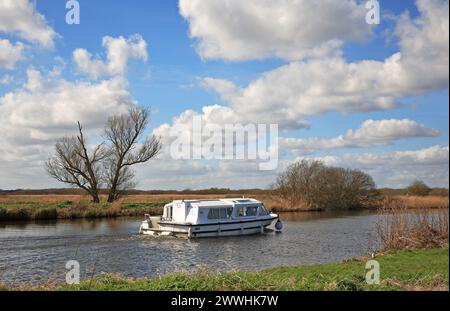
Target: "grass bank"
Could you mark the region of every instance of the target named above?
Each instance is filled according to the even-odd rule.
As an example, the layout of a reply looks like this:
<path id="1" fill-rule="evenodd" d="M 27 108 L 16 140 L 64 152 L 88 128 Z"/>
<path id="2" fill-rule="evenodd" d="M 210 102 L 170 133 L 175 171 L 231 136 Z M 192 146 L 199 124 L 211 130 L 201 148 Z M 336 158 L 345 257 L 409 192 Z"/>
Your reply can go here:
<path id="1" fill-rule="evenodd" d="M 381 281 L 379 285 L 368 285 L 365 280 L 365 263 L 369 258 L 356 259 L 339 263 L 305 266 L 282 267 L 255 272 L 234 272 L 219 274 L 203 271 L 192 273 L 179 272 L 152 279 L 126 279 L 116 275 L 104 275 L 74 286 L 52 286 L 33 288 L 16 288 L 20 290 L 77 290 L 126 291 L 130 290 L 137 291 L 172 290 L 195 291 L 226 290 L 238 291 L 257 290 L 283 291 L 336 290 L 449 290 L 449 248 L 407 251 L 391 251 L 378 255 L 375 259 L 380 263 Z"/>
<path id="2" fill-rule="evenodd" d="M 125 216 L 141 216 L 146 213 L 153 215 L 158 215 L 162 214 L 162 207 L 170 201 L 156 198 L 152 200 L 143 200 L 137 201 L 132 198 L 120 200 L 111 204 L 107 203 L 101 203 L 95 204 L 89 201 L 88 197 L 77 195 L 52 195 L 32 196 L 22 195 L 18 196 L 12 195 L 0 196 L 0 221 L 29 220 L 69 219 L 84 218 L 101 218 Z"/>

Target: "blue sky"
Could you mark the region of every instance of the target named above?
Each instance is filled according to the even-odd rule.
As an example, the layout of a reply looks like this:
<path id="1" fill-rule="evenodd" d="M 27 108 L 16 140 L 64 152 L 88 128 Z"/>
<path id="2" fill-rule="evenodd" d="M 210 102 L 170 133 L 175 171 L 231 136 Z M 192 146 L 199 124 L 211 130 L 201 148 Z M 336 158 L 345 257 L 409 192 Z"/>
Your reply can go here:
<path id="1" fill-rule="evenodd" d="M 0 84 L 0 108 L 2 104 L 1 98 L 10 92 L 14 93 L 26 83 L 29 68 L 33 68 L 45 76 L 58 64 L 64 64 L 58 79 L 73 83 L 82 81 L 94 84 L 108 77 L 93 80 L 81 73 L 73 57 L 75 49 L 86 49 L 94 58 L 105 62 L 106 52 L 101 39 L 106 36 L 127 38 L 134 34 L 139 34 L 147 44 L 148 60 L 129 58 L 125 76 L 129 96 L 140 105 L 152 108 L 152 130 L 164 124 L 171 124 L 173 118 L 190 109 L 200 113 L 203 107 L 213 105 L 235 108 L 240 98 L 222 99 L 224 94 L 214 88 L 206 89 L 200 81 L 207 77 L 228 81 L 243 90 L 266 74 L 296 62 L 311 62 L 308 58 L 293 58 L 273 55 L 235 60 L 231 54 L 214 57 L 204 56 L 196 47 L 203 41 L 216 39 L 198 34 L 190 36 L 190 29 L 194 24 L 194 19 L 215 23 L 214 15 L 209 19 L 202 15 L 204 11 L 189 7 L 189 17 L 182 16 L 177 0 L 155 0 L 151 1 L 135 0 L 124 1 L 98 0 L 79 0 L 81 8 L 81 25 L 68 25 L 65 20 L 65 1 L 37 0 L 34 12 L 43 16 L 47 25 L 57 33 L 53 38 L 54 48 L 43 48 L 19 35 L 13 29 L 9 32 L 0 28 L 0 38 L 12 42 L 23 42 L 27 47 L 21 60 L 15 63 L 13 69 L 0 67 L 0 78 L 8 76 L 12 82 Z M 359 168 L 357 164 L 345 163 L 341 155 L 356 154 L 390 154 L 394 157 L 397 152 L 418 151 L 440 146 L 440 152 L 448 153 L 449 134 L 448 79 L 448 75 L 437 83 L 431 82 L 421 92 L 414 92 L 414 85 L 393 95 L 397 108 L 343 111 L 339 109 L 327 109 L 322 112 L 305 114 L 310 126 L 306 128 L 293 128 L 279 133 L 283 137 L 302 139 L 330 139 L 344 134 L 351 129 L 355 131 L 367 120 L 400 120 L 407 119 L 421 125 L 425 128 L 439 131 L 439 135 L 406 134 L 398 137 L 384 137 L 383 143 L 364 142 L 333 148 L 319 148 L 312 153 L 292 153 L 286 148 L 287 156 L 279 161 L 291 161 L 297 158 L 318 158 L 335 157 L 333 162 Z M 381 1 L 381 23 L 365 34 L 367 38 L 363 40 L 341 39 L 341 58 L 347 63 L 359 62 L 371 60 L 381 62 L 401 50 L 400 44 L 401 40 L 395 32 L 402 14 L 408 11 L 411 24 L 422 16 L 415 1 Z M 206 177 L 202 183 L 195 176 L 202 174 L 194 169 L 186 175 L 187 183 L 176 184 L 176 176 L 161 184 L 162 178 L 150 179 L 142 177 L 139 188 L 199 188 L 211 186 L 239 187 L 250 186 L 266 187 L 271 180 L 262 181 L 257 172 L 251 172 L 247 177 L 227 175 L 223 183 L 217 180 L 221 173 L 215 170 L 216 162 L 212 167 L 213 184 Z M 438 163 L 422 163 L 417 178 L 423 179 L 432 185 L 448 187 L 448 168 L 439 156 Z M 44 177 L 26 179 L 33 175 L 15 178 L 10 184 L 3 177 L 0 183 L 0 188 L 30 187 L 42 188 L 57 185 Z M 403 171 L 392 179 L 384 179 L 385 171 L 381 173 L 378 162 L 368 169 L 380 186 L 405 186 L 415 174 L 402 177 Z M 41 163 L 49 149 L 47 142 L 39 146 L 41 154 L 36 163 Z M 346 16 L 334 16 L 336 24 L 347 23 Z M 15 171 L 11 165 L 5 169 L 4 177 Z M 448 1 L 432 0 L 438 5 L 448 6 Z M 404 170 L 414 171 L 414 159 Z M 272 120 L 282 126 L 285 119 Z M 32 174 L 42 175 L 37 167 Z M 441 40 L 448 41 L 448 31 Z M 272 30 L 277 36 L 276 21 Z M 176 174 L 176 169 L 170 167 L 171 174 Z M 306 51 L 315 47 L 306 45 Z M 324 79 L 330 73 L 323 71 Z M 328 17 L 318 15 L 317 20 Z M 239 21 L 243 26 L 245 31 L 245 21 Z M 236 4 L 235 12 L 241 8 Z M 275 171 L 270 178 L 277 176 Z M 243 183 L 235 182 L 244 179 Z"/>
<path id="2" fill-rule="evenodd" d="M 149 62 L 143 67 L 141 63 L 131 65 L 128 74 L 133 96 L 141 105 L 148 105 L 156 109 L 159 113 L 153 115 L 154 124 L 166 122 L 176 115 L 187 109 L 199 109 L 206 105 L 218 102 L 217 96 L 200 88 L 191 86 L 197 84 L 197 77 L 214 76 L 230 79 L 244 84 L 255 78 L 261 73 L 274 68 L 283 62 L 278 60 L 253 61 L 240 63 L 233 63 L 221 61 L 202 61 L 192 46 L 194 41 L 188 37 L 188 24 L 179 13 L 177 1 L 144 1 L 140 0 L 124 1 L 114 1 L 102 0 L 98 1 L 79 1 L 82 9 L 82 20 L 80 25 L 67 25 L 65 21 L 65 10 L 62 3 L 59 7 L 48 1 L 38 1 L 38 8 L 63 37 L 60 47 L 52 56 L 60 56 L 69 60 L 74 49 L 82 47 L 94 53 L 105 53 L 101 43 L 103 36 L 127 36 L 137 33 L 141 34 L 149 45 Z M 44 54 L 43 64 L 47 62 L 52 66 L 53 59 Z"/>

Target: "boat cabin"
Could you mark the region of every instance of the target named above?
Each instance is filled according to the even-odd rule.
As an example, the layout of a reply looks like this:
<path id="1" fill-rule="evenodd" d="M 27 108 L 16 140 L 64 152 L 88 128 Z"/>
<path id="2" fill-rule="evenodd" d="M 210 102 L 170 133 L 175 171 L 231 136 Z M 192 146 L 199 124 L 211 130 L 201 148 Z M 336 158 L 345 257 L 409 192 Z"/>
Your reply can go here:
<path id="1" fill-rule="evenodd" d="M 166 222 L 200 224 L 215 222 L 224 222 L 234 220 L 244 220 L 249 218 L 269 215 L 269 211 L 265 207 L 263 203 L 254 199 L 241 199 L 225 199 L 203 200 L 185 200 L 173 201 L 172 203 L 165 205 L 161 221 Z"/>

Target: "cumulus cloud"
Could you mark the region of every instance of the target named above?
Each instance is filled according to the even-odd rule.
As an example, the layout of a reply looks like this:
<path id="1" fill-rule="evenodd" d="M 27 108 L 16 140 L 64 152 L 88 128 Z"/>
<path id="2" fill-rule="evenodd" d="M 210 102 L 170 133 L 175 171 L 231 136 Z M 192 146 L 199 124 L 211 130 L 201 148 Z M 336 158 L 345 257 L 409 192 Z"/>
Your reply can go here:
<path id="1" fill-rule="evenodd" d="M 274 57 L 290 60 L 297 60 L 307 57 L 321 57 L 332 54 L 337 53 L 343 41 L 363 39 L 371 35 L 371 28 L 365 21 L 366 10 L 362 2 L 351 0 L 336 1 L 332 0 L 315 1 L 305 0 L 283 0 L 279 1 L 259 0 L 202 1 L 198 0 L 179 0 L 179 13 L 188 21 L 190 36 L 197 40 L 196 49 L 199 55 L 205 59 L 222 59 L 236 61 Z"/>
<path id="2" fill-rule="evenodd" d="M 46 18 L 37 11 L 33 1 L 23 0 L 2 0 L 0 3 L 0 34 L 5 33 L 18 36 L 18 37 L 46 48 L 52 48 L 54 45 L 54 40 L 57 34 L 47 23 Z"/>
<path id="3" fill-rule="evenodd" d="M 165 156 L 169 158 L 171 144 L 176 140 L 181 144 L 188 146 L 201 152 L 202 145 L 193 144 L 193 135 L 210 135 L 213 130 L 213 126 L 217 126 L 222 133 L 225 124 L 235 124 L 236 120 L 239 118 L 232 109 L 223 106 L 215 105 L 203 107 L 201 114 L 193 110 L 186 110 L 179 115 L 174 117 L 171 123 L 164 123 L 153 130 L 153 134 L 161 138 L 164 146 L 163 153 Z M 194 120 L 200 121 L 201 128 L 194 128 Z M 180 129 L 184 129 L 183 133 L 180 133 Z"/>
<path id="4" fill-rule="evenodd" d="M 388 120 L 365 120 L 357 130 L 348 130 L 345 134 L 332 138 L 310 138 L 306 139 L 298 138 L 280 138 L 281 149 L 296 154 L 308 154 L 320 150 L 325 150 L 341 148 L 361 148 L 386 145 L 392 144 L 396 140 L 420 137 L 435 137 L 440 135 L 438 130 L 426 128 L 424 125 L 408 119 L 390 119 Z"/>
<path id="5" fill-rule="evenodd" d="M 324 161 L 326 164 L 336 166 L 358 168 L 372 175 L 379 186 L 384 187 L 405 187 L 416 178 L 422 180 L 431 186 L 442 187 L 448 187 L 449 183 L 449 146 L 433 146 L 431 147 L 417 150 L 413 150 L 378 153 L 355 153 L 313 158 Z"/>
<path id="6" fill-rule="evenodd" d="M 23 58 L 23 55 L 22 55 L 24 47 L 22 43 L 19 43 L 13 44 L 8 40 L 0 39 L 0 68 L 3 67 L 7 69 L 13 69 L 16 63 Z"/>
<path id="7" fill-rule="evenodd" d="M 100 128 L 107 116 L 113 112 L 125 111 L 126 107 L 134 104 L 126 88 L 127 82 L 121 79 L 105 80 L 95 84 L 83 82 L 69 82 L 62 79 L 53 79 L 41 76 L 40 72 L 30 67 L 27 72 L 28 80 L 22 87 L 0 97 L 0 128 L 4 134 L 0 139 L 4 142 L 6 140 L 10 144 L 24 145 L 49 141 L 53 141 L 57 137 L 61 136 L 62 132 L 73 129 L 78 119 L 88 128 Z M 6 146 L 3 142 L 0 146 Z"/>
<path id="8" fill-rule="evenodd" d="M 236 122 L 239 118 L 231 108 L 218 105 L 214 105 L 210 106 L 203 106 L 201 114 L 193 110 L 187 110 L 180 114 L 180 115 L 173 118 L 171 123 L 164 123 L 154 130 L 155 134 L 162 137 L 164 139 L 170 139 L 170 131 L 179 126 L 184 126 L 192 131 L 193 129 L 193 123 L 194 117 L 198 117 L 201 121 L 203 125 L 214 124 L 221 126 L 228 124 L 232 124 Z"/>
<path id="9" fill-rule="evenodd" d="M 449 4 L 448 0 L 417 0 L 416 4 L 421 15 L 418 19 L 413 19 L 406 13 L 401 16 L 396 31 L 397 36 L 400 38 L 401 60 L 401 67 L 398 72 L 403 78 L 397 79 L 399 87 L 411 89 L 415 88 L 417 93 L 443 86 L 448 85 L 449 68 Z"/>
<path id="10" fill-rule="evenodd" d="M 213 187 L 220 188 L 242 189 L 245 188 L 267 188 L 276 178 L 277 171 L 262 171 L 258 170 L 259 165 L 257 161 L 241 160 L 226 161 L 184 160 L 171 161 L 160 159 L 156 159 L 149 165 L 143 166 L 137 173 L 138 187 L 149 189 L 173 189 L 177 190 L 190 189 L 205 189 Z"/>
<path id="11" fill-rule="evenodd" d="M 250 115 L 258 122 L 265 122 L 269 115 L 272 122 L 279 123 L 282 128 L 287 129 L 301 128 L 307 116 L 331 112 L 350 113 L 393 109 L 398 105 L 397 98 L 404 96 L 411 96 L 443 88 L 448 86 L 449 47 L 448 12 L 448 1 L 437 0 L 429 1 L 420 0 L 418 6 L 421 16 L 413 21 L 406 13 L 399 20 L 396 32 L 399 37 L 400 51 L 382 61 L 367 60 L 350 62 L 341 57 L 328 57 L 303 61 L 295 61 L 265 73 L 244 87 L 240 87 L 229 81 L 211 78 L 204 79 L 204 85 L 213 90 L 235 111 L 236 115 Z"/>
<path id="12" fill-rule="evenodd" d="M 238 115 L 251 116 L 256 122 L 266 122 L 269 117 L 273 123 L 279 123 L 282 128 L 287 129 L 301 128 L 306 124 L 305 120 L 306 116 L 322 114 L 335 111 L 343 113 L 356 112 L 365 112 L 375 110 L 387 110 L 396 107 L 395 97 L 390 93 L 385 93 L 382 89 L 385 82 L 380 77 L 390 75 L 384 71 L 383 63 L 368 61 L 357 63 L 348 63 L 340 58 L 313 60 L 306 62 L 294 62 L 280 67 L 264 74 L 244 88 L 234 87 L 234 92 L 225 92 L 216 85 L 224 85 L 225 81 L 208 78 L 208 87 L 212 89 L 234 109 Z"/>
<path id="13" fill-rule="evenodd" d="M 53 145 L 56 139 L 62 136 L 75 134 L 76 128 L 76 122 L 81 121 L 89 137 L 95 137 L 100 133 L 104 123 L 110 114 L 125 112 L 127 108 L 135 104 L 127 89 L 127 82 L 119 77 L 94 83 L 80 82 L 70 82 L 60 78 L 55 78 L 50 75 L 45 77 L 35 69 L 31 68 L 27 71 L 28 81 L 21 87 L 5 94 L 0 97 L 0 156 L 0 165 L 1 177 L 0 188 L 14 187 L 13 180 L 21 181 L 23 185 L 16 185 L 21 188 L 38 180 L 44 185 L 51 183 L 50 179 L 43 172 L 43 162 L 53 151 Z M 26 174 L 28 178 L 19 179 L 24 173 L 17 174 L 13 172 L 29 169 Z M 8 175 L 8 179 L 2 178 Z"/>
<path id="14" fill-rule="evenodd" d="M 102 76 L 106 76 L 123 75 L 127 68 L 128 61 L 131 59 L 140 59 L 146 62 L 148 57 L 147 48 L 147 44 L 141 35 L 136 34 L 126 39 L 124 37 L 120 36 L 116 38 L 108 36 L 103 38 L 102 43 L 106 50 L 106 60 L 93 59 L 92 55 L 87 50 L 79 48 L 73 52 L 73 57 L 79 71 L 86 74 L 95 79 Z"/>

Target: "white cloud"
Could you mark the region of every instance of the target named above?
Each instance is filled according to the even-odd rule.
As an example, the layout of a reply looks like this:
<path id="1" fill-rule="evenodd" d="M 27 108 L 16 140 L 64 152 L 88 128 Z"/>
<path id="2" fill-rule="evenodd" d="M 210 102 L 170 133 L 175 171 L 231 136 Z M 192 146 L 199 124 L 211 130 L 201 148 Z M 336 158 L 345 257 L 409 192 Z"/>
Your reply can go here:
<path id="1" fill-rule="evenodd" d="M 387 120 L 367 120 L 362 123 L 361 127 L 354 132 L 350 130 L 346 135 L 346 137 L 356 142 L 359 142 L 363 144 L 380 143 L 386 143 L 397 139 L 419 137 L 435 137 L 439 135 L 439 131 L 434 129 L 428 129 L 422 124 L 420 124 L 415 121 L 407 119 L 391 119 Z"/>
<path id="2" fill-rule="evenodd" d="M 43 77 L 39 71 L 31 68 L 27 72 L 28 80 L 22 87 L 0 96 L 0 157 L 0 188 L 23 187 L 36 184 L 39 188 L 54 184 L 43 170 L 43 161 L 53 153 L 53 144 L 57 138 L 67 135 L 73 135 L 76 131 L 76 122 L 81 121 L 88 136 L 93 140 L 99 134 L 108 116 L 114 113 L 125 112 L 128 107 L 135 104 L 127 90 L 127 82 L 119 77 L 94 83 L 78 82 L 71 82 L 50 76 Z"/>
<path id="3" fill-rule="evenodd" d="M 180 14 L 188 21 L 190 36 L 197 40 L 196 49 L 201 57 L 207 59 L 222 59 L 236 61 L 274 57 L 290 60 L 298 60 L 305 57 L 322 57 L 339 51 L 342 41 L 353 40 L 361 40 L 371 35 L 371 28 L 365 21 L 366 10 L 363 3 L 352 0 L 335 1 L 331 0 L 316 1 L 304 0 L 283 0 L 279 1 L 263 0 L 235 0 L 221 1 L 179 0 Z"/>
<path id="4" fill-rule="evenodd" d="M 243 161 L 232 160 L 216 162 L 216 161 L 179 160 L 155 159 L 150 162 L 149 165 L 144 165 L 136 172 L 139 183 L 138 187 L 145 189 L 173 189 L 177 190 L 190 189 L 204 189 L 213 187 L 220 188 L 242 189 L 245 188 L 267 188 L 272 184 L 276 177 L 277 171 L 259 171 L 257 161 Z"/>
<path id="5" fill-rule="evenodd" d="M 163 152 L 168 158 L 177 149 L 186 149 L 176 155 L 184 158 L 191 153 L 208 158 L 223 159 L 225 156 L 240 159 L 247 158 L 250 153 L 254 159 L 259 159 L 254 163 L 259 163 L 267 168 L 275 164 L 278 160 L 278 145 L 276 139 L 278 139 L 278 130 L 266 124 L 261 124 L 261 127 L 240 116 L 236 115 L 232 109 L 222 106 L 215 105 L 203 107 L 201 113 L 191 110 L 187 110 L 178 116 L 173 118 L 171 123 L 165 123 L 154 129 L 153 134 L 157 136 L 161 137 L 164 147 Z"/>
<path id="6" fill-rule="evenodd" d="M 379 153 L 361 153 L 357 154 L 353 153 L 333 156 L 319 157 L 313 158 L 324 161 L 328 165 L 357 168 L 362 170 L 372 175 L 379 186 L 384 187 L 405 187 L 415 179 L 419 179 L 425 181 L 429 186 L 444 187 L 448 187 L 449 183 L 449 146 L 434 146 L 425 149 L 402 151 Z"/>
<path id="7" fill-rule="evenodd" d="M 0 39 L 0 68 L 3 67 L 7 69 L 13 69 L 16 63 L 22 59 L 23 57 L 22 53 L 23 53 L 24 48 L 23 44 L 19 42 L 20 43 L 13 44 L 8 40 L 4 39 Z"/>
<path id="8" fill-rule="evenodd" d="M 53 29 L 48 25 L 44 16 L 37 12 L 34 2 L 26 0 L 2 0 L 0 3 L 0 33 L 12 34 L 30 42 L 38 44 L 46 48 L 52 48 L 54 45 L 54 39 L 57 35 Z"/>
<path id="9" fill-rule="evenodd" d="M 73 57 L 79 71 L 86 74 L 95 79 L 102 76 L 106 76 L 123 75 L 127 68 L 128 61 L 131 59 L 140 59 L 146 61 L 148 57 L 146 41 L 139 35 L 136 34 L 126 39 L 122 36 L 115 38 L 108 36 L 103 38 L 102 43 L 106 50 L 106 61 L 95 59 L 93 59 L 91 54 L 86 49 L 76 49 L 73 53 Z"/>
<path id="10" fill-rule="evenodd" d="M 313 60 L 306 62 L 294 62 L 280 67 L 264 74 L 244 88 L 234 87 L 234 93 L 224 93 L 210 77 L 208 81 L 208 86 L 217 92 L 222 99 L 226 100 L 239 115 L 250 116 L 257 122 L 267 122 L 268 117 L 274 123 L 279 123 L 282 128 L 287 129 L 301 128 L 305 123 L 306 116 L 315 115 L 333 111 L 345 113 L 354 112 L 364 112 L 374 110 L 385 110 L 394 108 L 396 104 L 395 99 L 392 94 L 380 92 L 383 82 L 379 77 L 383 75 L 383 63 L 366 61 L 358 63 L 348 63 L 340 58 L 327 59 Z M 220 84 L 224 84 L 224 81 L 219 80 Z"/>
<path id="11" fill-rule="evenodd" d="M 230 81 L 208 78 L 204 79 L 204 85 L 214 90 L 239 116 L 251 116 L 257 122 L 266 122 L 269 117 L 271 122 L 275 122 L 285 129 L 301 128 L 305 123 L 305 117 L 330 112 L 349 113 L 391 109 L 397 107 L 397 98 L 404 96 L 411 96 L 443 88 L 448 86 L 449 47 L 448 14 L 448 1 L 435 0 L 431 1 L 419 1 L 417 6 L 422 16 L 412 21 L 406 14 L 401 17 L 398 24 L 397 33 L 400 39 L 400 52 L 394 54 L 383 61 L 366 60 L 355 62 L 348 62 L 341 57 L 329 57 L 304 61 L 295 61 L 265 73 L 245 87 L 238 87 Z M 318 21 L 323 19 L 317 15 Z"/>
<path id="12" fill-rule="evenodd" d="M 203 125 L 212 124 L 222 125 L 227 124 L 232 124 L 239 118 L 232 109 L 223 106 L 215 105 L 203 107 L 201 114 L 193 110 L 187 110 L 172 119 L 172 124 L 164 123 L 154 130 L 155 135 L 161 136 L 162 138 L 169 139 L 171 129 L 177 126 L 183 125 L 192 130 L 193 120 L 194 117 L 200 117 Z"/>
<path id="13" fill-rule="evenodd" d="M 202 142 L 206 139 L 203 135 L 207 135 L 210 134 L 208 127 L 214 124 L 220 127 L 227 123 L 231 123 L 236 120 L 237 117 L 232 109 L 225 107 L 216 105 L 214 106 L 206 106 L 202 108 L 201 114 L 193 110 L 187 110 L 172 119 L 172 123 L 164 123 L 153 130 L 153 134 L 162 139 L 163 148 L 160 156 L 171 162 L 178 162 L 171 158 L 171 153 L 172 143 L 176 142 L 183 145 L 186 148 L 190 148 L 193 150 L 184 150 L 183 152 L 200 152 L 201 154 L 202 144 L 194 144 L 193 135 L 202 135 Z M 194 128 L 194 119 L 196 118 L 201 120 L 201 129 Z M 188 132 L 184 132 L 180 133 L 181 128 Z"/>
<path id="14" fill-rule="evenodd" d="M 122 79 L 105 80 L 95 84 L 82 82 L 71 83 L 62 79 L 54 79 L 42 77 L 40 72 L 31 68 L 27 71 L 28 79 L 24 86 L 0 97 L 0 127 L 4 135 L 0 138 L 4 143 L 0 145 L 5 146 L 5 139 L 9 144 L 20 145 L 45 143 L 61 136 L 64 131 L 73 131 L 78 120 L 82 122 L 87 129 L 97 129 L 101 127 L 109 114 L 125 111 L 126 107 L 134 104 L 126 88 L 128 84 Z"/>
<path id="15" fill-rule="evenodd" d="M 416 89 L 416 93 L 418 93 L 441 86 L 448 86 L 449 70 L 449 4 L 448 0 L 417 0 L 416 3 L 421 16 L 413 20 L 406 13 L 401 17 L 396 30 L 396 34 L 400 38 L 401 58 L 401 69 L 398 73 L 402 75 L 401 79 L 397 79 L 400 88 Z"/>
<path id="16" fill-rule="evenodd" d="M 280 138 L 281 149 L 296 154 L 308 154 L 320 150 L 343 148 L 363 148 L 367 147 L 388 145 L 397 140 L 410 138 L 423 137 L 435 137 L 439 135 L 439 131 L 427 128 L 424 125 L 408 119 L 391 119 L 387 120 L 365 120 L 356 131 L 348 130 L 345 134 L 332 138 L 310 138 L 306 139 L 298 138 Z"/>

